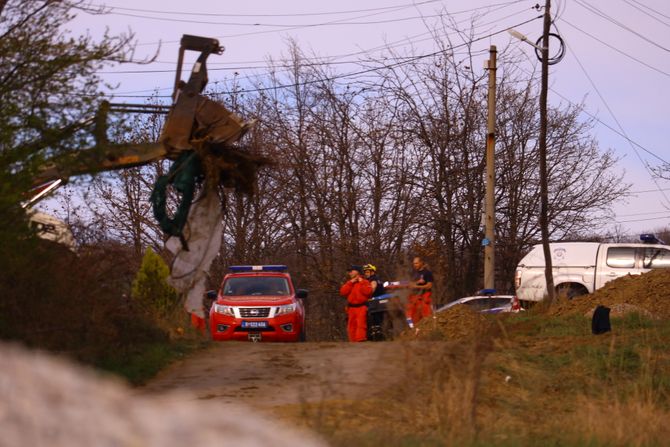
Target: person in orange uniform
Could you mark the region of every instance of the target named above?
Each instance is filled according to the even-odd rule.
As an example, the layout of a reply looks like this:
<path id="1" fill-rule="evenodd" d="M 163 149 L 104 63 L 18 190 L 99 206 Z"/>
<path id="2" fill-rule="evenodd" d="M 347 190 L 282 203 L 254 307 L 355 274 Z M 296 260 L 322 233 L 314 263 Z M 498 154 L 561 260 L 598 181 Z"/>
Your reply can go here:
<path id="1" fill-rule="evenodd" d="M 366 304 L 373 292 L 371 284 L 363 275 L 363 270 L 361 266 L 354 265 L 348 269 L 349 280 L 342 285 L 340 289 L 340 295 L 347 299 L 347 312 L 348 318 L 347 329 L 349 341 L 354 342 L 366 341 L 367 337 L 367 308 Z"/>
<path id="2" fill-rule="evenodd" d="M 432 289 L 434 278 L 426 263 L 418 256 L 413 259 L 413 265 L 414 271 L 412 284 L 410 282 L 411 293 L 408 298 L 408 303 L 406 311 L 407 319 L 415 325 L 422 319 L 432 314 Z"/>

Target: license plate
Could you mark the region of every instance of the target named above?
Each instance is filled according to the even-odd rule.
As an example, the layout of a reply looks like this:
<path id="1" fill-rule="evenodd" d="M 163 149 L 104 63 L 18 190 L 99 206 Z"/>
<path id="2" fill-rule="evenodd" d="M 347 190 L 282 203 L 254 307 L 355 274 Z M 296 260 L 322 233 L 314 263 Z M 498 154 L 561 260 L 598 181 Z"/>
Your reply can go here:
<path id="1" fill-rule="evenodd" d="M 268 325 L 267 321 L 242 321 L 241 326 L 243 328 L 266 328 L 269 326 Z"/>

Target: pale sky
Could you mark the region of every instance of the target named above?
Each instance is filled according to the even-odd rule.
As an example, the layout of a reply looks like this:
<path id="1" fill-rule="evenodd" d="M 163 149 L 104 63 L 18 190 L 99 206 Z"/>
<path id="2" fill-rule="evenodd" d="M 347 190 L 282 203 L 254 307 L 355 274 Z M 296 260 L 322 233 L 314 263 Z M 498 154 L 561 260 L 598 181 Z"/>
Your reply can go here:
<path id="1" fill-rule="evenodd" d="M 226 49 L 222 56 L 212 55 L 208 60 L 210 83 L 229 78 L 236 71 L 240 77 L 263 75 L 267 58 L 282 59 L 287 49 L 287 39 L 294 38 L 303 50 L 338 63 L 332 66 L 341 73 L 356 72 L 356 66 L 347 64 L 367 51 L 374 56 L 387 42 L 400 52 L 411 45 L 421 54 L 437 50 L 425 24 L 435 23 L 435 15 L 445 10 L 452 14 L 459 27 L 468 28 L 472 14 L 478 14 L 474 50 L 481 51 L 481 62 L 472 69 L 482 70 L 489 46 L 496 45 L 500 51 L 511 43 L 513 51 L 528 55 L 523 70 L 539 69 L 532 46 L 511 37 L 505 30 L 512 27 L 535 41 L 542 34 L 542 19 L 531 20 L 542 13 L 532 8 L 540 1 L 470 0 L 340 0 L 336 3 L 299 0 L 247 0 L 235 2 L 216 0 L 175 1 L 171 0 L 91 0 L 92 5 L 107 5 L 109 14 L 93 15 L 81 12 L 73 25 L 75 31 L 89 30 L 95 36 L 107 27 L 114 33 L 130 29 L 135 32 L 138 43 L 136 58 L 153 53 L 160 47 L 159 59 L 151 65 L 125 65 L 105 70 L 104 78 L 118 85 L 118 101 L 141 102 L 157 88 L 160 95 L 169 95 L 172 88 L 180 38 L 184 33 L 217 38 Z M 625 172 L 625 179 L 634 194 L 628 201 L 615 206 L 616 220 L 625 232 L 636 234 L 643 230 L 667 227 L 670 223 L 670 182 L 652 179 L 645 165 L 670 160 L 664 135 L 670 91 L 670 3 L 664 0 L 552 0 L 552 12 L 558 32 L 568 47 L 563 60 L 551 67 L 549 101 L 553 104 L 586 101 L 587 112 L 601 121 L 593 131 L 602 149 L 612 148 L 621 159 L 618 169 Z"/>

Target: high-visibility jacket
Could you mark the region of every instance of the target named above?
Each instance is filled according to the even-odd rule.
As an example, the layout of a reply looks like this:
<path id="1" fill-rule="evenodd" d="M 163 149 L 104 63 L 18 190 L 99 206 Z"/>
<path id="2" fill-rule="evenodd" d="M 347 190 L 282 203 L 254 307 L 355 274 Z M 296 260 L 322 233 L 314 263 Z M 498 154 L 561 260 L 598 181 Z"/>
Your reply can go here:
<path id="1" fill-rule="evenodd" d="M 349 341 L 354 342 L 365 341 L 367 332 L 367 309 L 366 304 L 368 300 L 372 295 L 373 291 L 371 284 L 367 279 L 361 277 L 361 281 L 353 282 L 350 280 L 341 286 L 340 294 L 347 298 L 348 306 L 346 310 L 348 318 L 347 326 L 347 330 Z"/>
<path id="2" fill-rule="evenodd" d="M 352 283 L 350 280 L 346 282 L 341 286 L 340 295 L 347 298 L 348 304 L 353 307 L 356 307 L 364 305 L 372 295 L 373 291 L 370 282 L 366 279 L 362 278 L 359 282 Z"/>

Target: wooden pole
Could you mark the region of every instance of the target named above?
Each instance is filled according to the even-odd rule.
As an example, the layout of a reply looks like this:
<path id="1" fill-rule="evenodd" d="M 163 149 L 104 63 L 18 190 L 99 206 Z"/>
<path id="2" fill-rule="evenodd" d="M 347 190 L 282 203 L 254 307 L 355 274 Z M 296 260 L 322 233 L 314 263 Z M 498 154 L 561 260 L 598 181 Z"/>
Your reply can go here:
<path id="1" fill-rule="evenodd" d="M 496 79 L 497 49 L 493 44 L 490 48 L 490 58 L 488 62 L 489 78 L 488 101 L 488 115 L 487 130 L 486 153 L 486 188 L 485 215 L 484 272 L 484 289 L 495 289 L 495 127 Z"/>
<path id="2" fill-rule="evenodd" d="M 543 249 L 545 261 L 545 275 L 548 298 L 551 303 L 555 298 L 555 294 L 553 278 L 553 269 L 549 244 L 548 217 L 548 178 L 546 156 L 547 158 L 547 107 L 548 85 L 549 39 L 549 34 L 551 22 L 550 11 L 551 0 L 546 0 L 545 6 L 544 17 L 541 70 L 540 114 L 539 156 L 541 209 L 540 210 L 540 224 Z"/>

